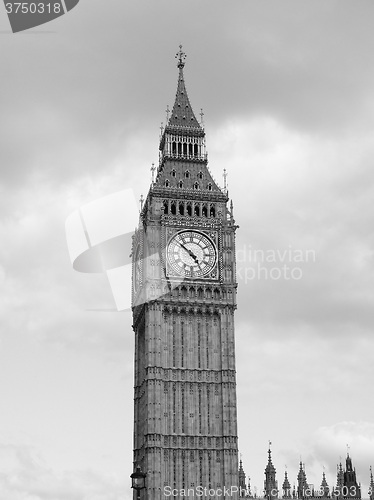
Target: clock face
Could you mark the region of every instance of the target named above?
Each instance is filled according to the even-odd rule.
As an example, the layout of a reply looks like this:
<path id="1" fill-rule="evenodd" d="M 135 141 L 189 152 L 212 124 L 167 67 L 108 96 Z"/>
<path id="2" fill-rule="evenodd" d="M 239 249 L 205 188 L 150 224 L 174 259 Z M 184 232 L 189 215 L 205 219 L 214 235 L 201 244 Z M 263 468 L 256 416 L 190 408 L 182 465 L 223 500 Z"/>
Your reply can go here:
<path id="1" fill-rule="evenodd" d="M 217 253 L 215 245 L 209 237 L 202 233 L 195 231 L 181 231 L 174 236 L 170 241 L 167 248 L 167 255 L 169 275 L 183 276 L 190 278 L 202 278 L 208 275 L 215 268 L 217 259 Z"/>

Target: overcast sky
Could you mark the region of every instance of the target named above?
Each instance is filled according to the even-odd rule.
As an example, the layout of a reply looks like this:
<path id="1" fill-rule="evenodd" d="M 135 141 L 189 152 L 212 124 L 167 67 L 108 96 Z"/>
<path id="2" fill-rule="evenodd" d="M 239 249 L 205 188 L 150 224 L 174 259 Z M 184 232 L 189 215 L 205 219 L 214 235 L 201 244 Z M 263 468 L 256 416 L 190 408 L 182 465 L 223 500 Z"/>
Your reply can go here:
<path id="1" fill-rule="evenodd" d="M 369 1 L 253 1 L 145 1 L 83 0 L 69 14 L 28 32 L 11 35 L 5 11 L 0 8 L 1 77 L 0 154 L 0 498 L 7 500 L 128 500 L 132 465 L 133 369 L 133 337 L 130 312 L 117 313 L 106 275 L 78 273 L 72 269 L 65 239 L 65 218 L 82 205 L 123 189 L 133 189 L 136 199 L 149 190 L 151 164 L 158 159 L 159 127 L 167 105 L 172 106 L 177 85 L 176 53 L 181 42 L 187 55 L 185 81 L 196 116 L 203 107 L 210 170 L 220 184 L 225 167 L 238 228 L 237 237 L 239 290 L 236 321 L 239 445 L 252 486 L 262 489 L 269 439 L 273 444 L 273 460 L 281 485 L 286 464 L 292 486 L 302 457 L 309 482 L 319 486 L 324 466 L 330 486 L 336 481 L 336 463 L 345 456 L 347 442 L 366 497 L 370 465 L 374 465 L 373 381 L 374 267 L 374 63 L 374 4 Z"/>

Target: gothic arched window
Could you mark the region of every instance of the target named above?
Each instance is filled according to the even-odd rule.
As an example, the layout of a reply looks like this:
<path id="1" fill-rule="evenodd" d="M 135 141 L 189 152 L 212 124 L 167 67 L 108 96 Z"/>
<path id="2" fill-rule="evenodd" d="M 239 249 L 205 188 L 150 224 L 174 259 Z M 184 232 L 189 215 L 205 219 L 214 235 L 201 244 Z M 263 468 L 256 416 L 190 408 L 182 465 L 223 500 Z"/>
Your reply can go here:
<path id="1" fill-rule="evenodd" d="M 198 156 L 198 145 L 196 144 L 194 144 L 194 156 Z"/>
<path id="2" fill-rule="evenodd" d="M 171 172 L 172 177 L 175 177 L 176 176 L 176 172 L 174 168 Z"/>
<path id="3" fill-rule="evenodd" d="M 193 153 L 193 147 L 192 143 L 189 143 L 188 148 L 189 151 L 188 152 L 191 157 Z"/>
<path id="4" fill-rule="evenodd" d="M 207 217 L 207 213 L 208 213 L 206 205 L 204 203 L 202 210 L 202 216 Z"/>
<path id="5" fill-rule="evenodd" d="M 212 191 L 212 184 L 210 183 L 208 183 L 207 187 L 209 191 Z"/>
<path id="6" fill-rule="evenodd" d="M 168 213 L 168 202 L 166 201 L 165 200 L 163 204 L 164 210 L 164 214 L 167 215 Z"/>
<path id="7" fill-rule="evenodd" d="M 196 216 L 200 216 L 200 209 L 199 205 L 196 204 L 194 208 L 194 211 Z"/>
<path id="8" fill-rule="evenodd" d="M 190 174 L 188 170 L 185 172 L 185 177 L 188 178 L 190 177 Z"/>
<path id="9" fill-rule="evenodd" d="M 176 203 L 173 201 L 171 204 L 171 213 L 172 215 L 176 215 Z"/>
<path id="10" fill-rule="evenodd" d="M 175 155 L 176 155 L 177 150 L 176 146 L 176 142 L 174 140 L 172 143 L 172 154 Z"/>
<path id="11" fill-rule="evenodd" d="M 198 174 L 198 178 L 201 179 L 203 178 L 203 173 L 200 171 Z"/>
<path id="12" fill-rule="evenodd" d="M 190 201 L 187 205 L 187 212 L 188 216 L 192 216 L 192 206 Z"/>
<path id="13" fill-rule="evenodd" d="M 196 182 L 194 184 L 194 189 L 197 190 L 199 189 L 199 184 L 200 183 Z"/>
<path id="14" fill-rule="evenodd" d="M 179 181 L 179 188 L 183 188 L 183 181 Z"/>
<path id="15" fill-rule="evenodd" d="M 183 153 L 186 157 L 187 153 L 187 143 L 183 143 Z"/>
<path id="16" fill-rule="evenodd" d="M 170 186 L 170 182 L 167 178 L 165 181 L 165 187 L 169 187 Z"/>
<path id="17" fill-rule="evenodd" d="M 180 215 L 184 215 L 184 204 L 185 203 L 181 202 L 179 204 L 179 213 Z"/>
<path id="18" fill-rule="evenodd" d="M 215 209 L 214 205 L 211 205 L 210 210 L 210 217 L 215 217 Z"/>

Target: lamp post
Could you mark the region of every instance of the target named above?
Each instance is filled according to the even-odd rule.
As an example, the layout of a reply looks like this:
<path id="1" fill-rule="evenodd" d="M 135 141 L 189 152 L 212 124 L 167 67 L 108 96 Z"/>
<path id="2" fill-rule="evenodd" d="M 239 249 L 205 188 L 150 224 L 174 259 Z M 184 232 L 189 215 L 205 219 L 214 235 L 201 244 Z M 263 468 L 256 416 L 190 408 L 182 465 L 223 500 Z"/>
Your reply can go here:
<path id="1" fill-rule="evenodd" d="M 135 473 L 134 471 L 131 475 L 132 485 L 131 487 L 135 489 L 137 492 L 137 500 L 140 500 L 140 491 L 145 488 L 145 482 L 146 474 L 141 471 L 141 469 L 140 465 L 137 465 L 136 468 Z"/>

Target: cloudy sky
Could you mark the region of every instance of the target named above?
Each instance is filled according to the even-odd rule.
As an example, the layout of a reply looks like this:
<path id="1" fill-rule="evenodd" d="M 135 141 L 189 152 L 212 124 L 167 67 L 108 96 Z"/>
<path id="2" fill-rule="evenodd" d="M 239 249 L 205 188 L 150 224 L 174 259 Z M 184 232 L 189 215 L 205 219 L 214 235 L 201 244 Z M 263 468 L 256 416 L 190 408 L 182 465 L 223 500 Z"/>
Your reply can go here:
<path id="1" fill-rule="evenodd" d="M 185 80 L 195 114 L 203 107 L 210 169 L 220 184 L 225 167 L 238 228 L 237 237 L 239 294 L 236 318 L 239 445 L 252 486 L 261 489 L 269 439 L 280 484 L 286 464 L 293 484 L 301 456 L 309 482 L 319 485 L 324 466 L 329 484 L 335 483 L 336 463 L 345 456 L 347 442 L 366 497 L 370 464 L 374 465 L 373 381 L 374 267 L 374 63 L 373 3 L 369 1 L 254 1 L 145 1 L 83 0 L 68 15 L 24 33 L 12 35 L 4 10 L 0 10 L 1 113 L 0 126 L 0 497 L 9 500 L 128 500 L 132 458 L 133 338 L 130 312 L 117 313 L 106 275 L 78 273 L 72 269 L 65 239 L 65 220 L 76 208 L 122 189 L 132 189 L 137 199 L 148 192 L 151 162 L 157 162 L 159 129 L 167 105 L 172 106 L 178 77 L 174 56 L 181 42 L 187 55 Z"/>

